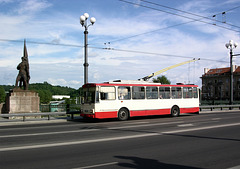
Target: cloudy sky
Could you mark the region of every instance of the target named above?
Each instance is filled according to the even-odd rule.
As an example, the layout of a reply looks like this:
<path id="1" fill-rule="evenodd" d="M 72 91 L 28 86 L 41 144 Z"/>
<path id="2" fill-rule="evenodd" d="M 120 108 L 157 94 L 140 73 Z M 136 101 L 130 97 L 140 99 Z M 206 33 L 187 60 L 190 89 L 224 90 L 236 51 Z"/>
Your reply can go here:
<path id="1" fill-rule="evenodd" d="M 83 72 L 84 52 L 83 46 L 84 42 L 84 29 L 79 22 L 79 17 L 86 12 L 92 17 L 96 17 L 96 23 L 89 27 L 89 82 L 103 82 L 116 79 L 135 80 L 172 65 L 197 58 L 202 60 L 175 68 L 163 73 L 174 84 L 178 82 L 187 83 L 194 83 L 201 86 L 201 77 L 205 68 L 229 67 L 229 51 L 224 45 L 231 39 L 240 44 L 240 19 L 240 0 L 171 0 L 167 1 L 161 0 L 150 0 L 146 1 L 136 0 L 60 0 L 0 0 L 0 84 L 14 84 L 18 73 L 17 66 L 21 61 L 23 53 L 23 42 L 26 38 L 30 67 L 30 83 L 38 83 L 47 82 L 53 85 L 69 86 L 78 89 L 84 82 Z M 240 58 L 234 58 L 234 64 L 240 65 Z M 240 46 L 233 51 L 240 54 Z"/>

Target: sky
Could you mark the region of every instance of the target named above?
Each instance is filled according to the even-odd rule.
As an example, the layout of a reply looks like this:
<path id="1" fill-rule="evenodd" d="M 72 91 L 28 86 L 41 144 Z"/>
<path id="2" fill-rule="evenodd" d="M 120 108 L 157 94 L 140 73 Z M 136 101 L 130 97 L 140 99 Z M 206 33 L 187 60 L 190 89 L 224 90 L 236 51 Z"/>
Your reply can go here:
<path id="1" fill-rule="evenodd" d="M 91 17 L 96 17 L 96 22 L 88 28 L 88 52 L 89 74 L 88 79 L 89 83 L 104 82 L 117 79 L 126 80 L 136 80 L 170 66 L 196 58 L 201 60 L 174 68 L 163 73 L 172 83 L 193 83 L 202 86 L 200 77 L 204 74 L 204 68 L 212 68 L 229 67 L 229 50 L 224 45 L 231 40 L 240 44 L 240 0 L 171 0 L 167 1 L 161 0 L 76 0 L 0 0 L 0 85 L 14 85 L 18 73 L 17 66 L 21 61 L 23 54 L 24 39 L 26 39 L 30 68 L 30 83 L 40 83 L 47 82 L 53 85 L 67 86 L 77 89 L 83 85 L 84 81 L 84 28 L 80 23 L 80 16 L 87 12 L 90 16 L 87 22 L 89 26 Z M 240 58 L 234 57 L 233 64 L 240 66 Z M 232 51 L 240 54 L 240 45 Z"/>

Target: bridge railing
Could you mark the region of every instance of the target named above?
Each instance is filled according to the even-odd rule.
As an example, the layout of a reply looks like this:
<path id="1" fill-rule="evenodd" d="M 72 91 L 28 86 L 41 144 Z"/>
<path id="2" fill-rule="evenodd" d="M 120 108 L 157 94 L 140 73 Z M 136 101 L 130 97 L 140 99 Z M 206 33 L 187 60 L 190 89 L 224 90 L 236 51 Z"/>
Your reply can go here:
<path id="1" fill-rule="evenodd" d="M 203 109 L 208 109 L 212 111 L 215 109 L 217 109 L 224 110 L 222 109 L 226 108 L 230 110 L 235 109 L 233 108 L 237 108 L 240 109 L 240 104 L 235 104 L 237 105 L 203 105 L 199 106 L 201 112 Z"/>

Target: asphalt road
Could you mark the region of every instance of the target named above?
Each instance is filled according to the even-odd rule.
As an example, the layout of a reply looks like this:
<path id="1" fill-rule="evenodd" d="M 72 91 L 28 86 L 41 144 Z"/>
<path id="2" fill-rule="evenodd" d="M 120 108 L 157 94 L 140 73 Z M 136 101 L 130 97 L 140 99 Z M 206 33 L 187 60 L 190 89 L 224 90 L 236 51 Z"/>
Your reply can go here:
<path id="1" fill-rule="evenodd" d="M 12 124 L 8 123 L 0 123 L 0 165 L 1 169 L 54 169 L 62 168 L 65 169 L 86 169 L 125 168 L 136 169 L 165 168 L 169 169 L 173 168 L 180 169 L 233 169 L 240 168 L 240 111 L 224 111 L 213 113 L 202 113 L 199 115 L 182 115 L 176 118 L 165 116 L 138 118 L 131 119 L 127 121 L 107 120 L 88 121 L 84 120 L 68 121 L 25 122 Z"/>

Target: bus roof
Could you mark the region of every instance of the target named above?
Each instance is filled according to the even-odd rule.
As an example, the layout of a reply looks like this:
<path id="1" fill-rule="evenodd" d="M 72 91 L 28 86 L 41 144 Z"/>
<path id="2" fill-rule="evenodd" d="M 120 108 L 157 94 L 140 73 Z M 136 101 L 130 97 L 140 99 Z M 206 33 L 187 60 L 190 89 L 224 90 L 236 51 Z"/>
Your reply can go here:
<path id="1" fill-rule="evenodd" d="M 164 86 L 179 87 L 198 87 L 197 85 L 191 84 L 185 84 L 179 83 L 175 85 L 167 84 L 156 83 L 144 81 L 132 80 L 115 80 L 117 81 L 113 81 L 101 83 L 89 83 L 82 86 L 83 87 L 87 87 L 104 86 L 162 86 L 166 87 Z"/>

